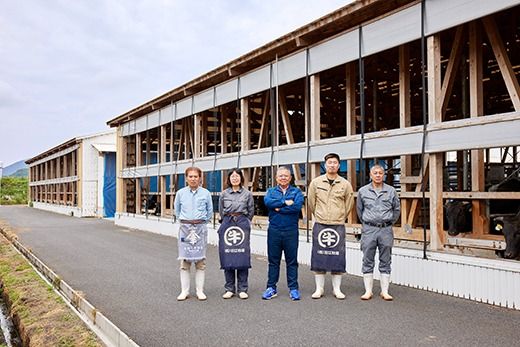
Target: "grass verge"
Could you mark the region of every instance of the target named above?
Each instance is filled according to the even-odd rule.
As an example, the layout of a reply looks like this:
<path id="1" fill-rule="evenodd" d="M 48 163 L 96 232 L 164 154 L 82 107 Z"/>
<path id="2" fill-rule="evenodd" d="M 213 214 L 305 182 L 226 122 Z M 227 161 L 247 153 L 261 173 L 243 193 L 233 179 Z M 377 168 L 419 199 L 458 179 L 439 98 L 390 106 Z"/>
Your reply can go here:
<path id="1" fill-rule="evenodd" d="M 4 236 L 0 234 L 0 291 L 9 308 L 14 322 L 18 329 L 24 346 L 55 346 L 64 347 L 81 346 L 94 347 L 103 345 L 96 336 L 67 305 L 59 295 L 54 292 L 53 288 L 49 285 L 37 274 L 24 257 L 19 254 Z M 6 232 L 12 234 L 8 226 L 0 222 L 0 228 Z"/>

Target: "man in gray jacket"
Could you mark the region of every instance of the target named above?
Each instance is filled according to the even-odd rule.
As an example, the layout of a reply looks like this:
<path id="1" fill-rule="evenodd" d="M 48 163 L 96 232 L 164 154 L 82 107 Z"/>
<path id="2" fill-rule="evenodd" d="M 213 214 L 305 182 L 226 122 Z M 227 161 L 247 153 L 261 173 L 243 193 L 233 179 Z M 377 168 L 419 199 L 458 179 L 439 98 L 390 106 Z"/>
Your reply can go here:
<path id="1" fill-rule="evenodd" d="M 380 165 L 376 164 L 370 168 L 370 175 L 372 182 L 359 189 L 356 204 L 358 217 L 362 223 L 361 248 L 363 255 L 362 271 L 364 279 L 365 292 L 361 297 L 362 300 L 368 300 L 372 298 L 374 259 L 377 248 L 379 251 L 379 269 L 381 276 L 381 297 L 388 302 L 394 299 L 389 295 L 388 291 L 390 279 L 391 267 L 391 256 L 393 241 L 393 234 L 392 225 L 396 222 L 400 215 L 400 203 L 395 189 L 383 182 L 384 174 L 384 170 Z"/>

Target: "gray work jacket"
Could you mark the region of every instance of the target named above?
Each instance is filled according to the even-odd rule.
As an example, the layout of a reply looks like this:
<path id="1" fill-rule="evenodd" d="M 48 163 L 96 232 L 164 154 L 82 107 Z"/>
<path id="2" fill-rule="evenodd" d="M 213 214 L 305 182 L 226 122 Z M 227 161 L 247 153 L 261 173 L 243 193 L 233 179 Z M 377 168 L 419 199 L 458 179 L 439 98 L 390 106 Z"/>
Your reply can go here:
<path id="1" fill-rule="evenodd" d="M 359 189 L 356 203 L 357 213 L 358 217 L 362 223 L 371 223 L 375 224 L 392 222 L 392 224 L 396 222 L 400 215 L 400 202 L 395 189 L 391 186 L 384 183 L 381 190 L 379 192 L 374 189 L 372 183 L 369 183 Z"/>

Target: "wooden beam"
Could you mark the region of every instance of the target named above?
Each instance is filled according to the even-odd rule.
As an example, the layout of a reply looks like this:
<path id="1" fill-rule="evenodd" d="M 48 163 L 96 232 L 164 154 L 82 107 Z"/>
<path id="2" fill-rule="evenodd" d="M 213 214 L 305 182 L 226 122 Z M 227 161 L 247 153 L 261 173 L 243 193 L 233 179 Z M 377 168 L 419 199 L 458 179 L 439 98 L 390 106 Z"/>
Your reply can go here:
<path id="1" fill-rule="evenodd" d="M 310 125 L 308 125 L 310 128 L 310 141 L 315 141 L 320 140 L 321 123 L 320 108 L 320 74 L 315 74 L 310 76 Z M 320 168 L 319 164 L 310 164 L 310 177 L 315 177 L 319 176 L 320 172 Z"/>
<path id="2" fill-rule="evenodd" d="M 220 128 L 221 146 L 221 154 L 223 154 L 227 153 L 228 140 L 227 136 L 228 132 L 227 133 L 228 128 L 227 126 L 228 120 L 228 116 L 224 108 L 220 108 L 221 112 L 220 111 L 221 119 L 220 124 L 221 124 Z"/>
<path id="3" fill-rule="evenodd" d="M 443 202 L 442 198 L 443 186 L 443 153 L 434 153 L 429 156 L 429 178 L 430 204 L 429 208 L 430 212 L 430 246 L 431 250 L 438 250 L 442 249 L 446 238 L 443 228 Z M 427 38 L 428 91 L 428 109 L 429 123 L 437 123 L 442 122 L 441 103 L 440 95 L 441 91 L 440 34 L 435 34 Z"/>
<path id="4" fill-rule="evenodd" d="M 486 192 L 484 191 L 478 192 L 466 191 L 468 192 L 460 191 L 461 192 L 454 191 L 442 192 L 442 198 L 445 199 L 468 200 L 509 200 L 520 199 L 520 192 Z M 399 196 L 404 199 L 419 199 L 422 197 L 422 193 L 419 190 L 414 192 L 400 192 Z M 427 191 L 425 195 L 427 199 L 430 197 L 430 193 Z"/>
<path id="5" fill-rule="evenodd" d="M 400 128 L 406 128 L 411 126 L 411 120 L 410 111 L 411 107 L 410 98 L 410 69 L 409 46 L 405 44 L 399 47 L 399 114 Z M 405 180 L 410 178 L 412 172 L 411 167 L 411 156 L 400 156 L 400 165 L 401 173 L 400 177 L 401 191 L 406 192 L 409 190 L 408 183 L 414 183 L 418 184 L 422 181 L 422 177 L 417 177 L 421 181 L 413 182 L 408 182 Z M 401 200 L 401 229 L 404 229 L 405 224 L 409 224 L 411 226 L 407 219 L 410 213 L 411 202 L 407 200 Z M 414 218 L 412 215 L 412 224 Z"/>
<path id="6" fill-rule="evenodd" d="M 348 63 L 346 66 L 346 130 L 346 136 L 351 136 L 356 134 L 356 71 L 354 63 Z M 356 164 L 356 160 L 347 160 L 347 178 L 351 184 L 354 190 L 356 190 L 357 184 Z M 357 215 L 355 206 L 351 210 L 348 216 L 348 223 L 353 224 L 357 222 Z"/>
<path id="7" fill-rule="evenodd" d="M 248 98 L 242 98 L 240 101 L 240 123 L 241 127 L 240 132 L 241 130 L 241 153 L 250 149 L 250 126 L 251 122 L 250 121 L 249 102 Z"/>
<path id="8" fill-rule="evenodd" d="M 287 140 L 287 144 L 294 144 L 294 137 L 292 131 L 289 115 L 285 98 L 286 96 L 282 89 L 280 88 L 279 106 L 280 106 L 282 121 Z M 295 180 L 299 181 L 303 179 L 302 178 L 299 168 L 299 164 L 292 164 Z"/>
<path id="9" fill-rule="evenodd" d="M 123 161 L 126 161 L 126 155 L 121 155 L 121 153 L 126 153 L 126 147 L 124 141 L 124 137 L 122 137 L 122 126 L 117 127 L 116 144 L 116 212 L 120 213 L 124 212 L 124 204 L 126 193 L 126 188 L 124 184 L 124 180 L 121 178 L 120 173 L 123 168 Z"/>
<path id="10" fill-rule="evenodd" d="M 520 111 L 520 87 L 503 42 L 494 20 L 491 15 L 482 19 L 495 56 L 507 89 L 509 93 L 512 102 L 516 111 Z"/>
<path id="11" fill-rule="evenodd" d="M 200 114 L 196 114 L 193 118 L 193 122 L 194 136 L 193 140 L 194 144 L 194 151 L 193 156 L 194 158 L 198 158 L 202 156 L 203 152 L 202 150 L 201 152 L 201 146 L 203 146 L 202 142 L 203 138 L 202 129 L 203 124 L 202 124 L 204 116 Z"/>
<path id="12" fill-rule="evenodd" d="M 482 41 L 480 31 L 476 21 L 472 21 L 469 26 L 469 63 L 470 117 L 473 118 L 483 116 L 484 112 L 483 97 L 483 72 Z M 471 183 L 472 191 L 481 192 L 485 190 L 485 181 L 484 150 L 471 150 Z M 485 201 L 472 201 L 472 210 L 473 232 L 474 236 L 480 236 L 489 232 L 489 220 L 487 216 L 487 210 Z"/>
<path id="13" fill-rule="evenodd" d="M 77 156 L 77 168 L 78 166 L 77 174 L 78 178 L 77 185 L 77 205 L 81 210 L 83 206 L 82 201 L 83 186 L 82 188 L 83 178 L 83 173 L 82 169 L 83 163 L 83 142 L 81 142 L 76 150 Z"/>
<path id="14" fill-rule="evenodd" d="M 443 119 L 446 111 L 453 86 L 458 68 L 459 68 L 461 55 L 463 44 L 462 40 L 463 36 L 463 24 L 457 27 L 455 35 L 452 46 L 451 52 L 446 70 L 445 76 L 442 85 L 440 97 L 441 103 L 441 112 Z"/>

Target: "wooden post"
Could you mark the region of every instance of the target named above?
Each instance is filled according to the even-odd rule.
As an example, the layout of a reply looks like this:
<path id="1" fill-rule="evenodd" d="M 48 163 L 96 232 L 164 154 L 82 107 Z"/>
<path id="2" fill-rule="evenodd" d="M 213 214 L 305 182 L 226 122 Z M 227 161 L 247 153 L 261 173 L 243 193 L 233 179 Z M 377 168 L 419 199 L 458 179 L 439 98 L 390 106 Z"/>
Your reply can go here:
<path id="1" fill-rule="evenodd" d="M 160 146 L 159 155 L 161 163 L 166 163 L 166 145 L 167 129 L 165 124 L 160 127 Z M 159 178 L 160 196 L 161 216 L 165 216 L 166 200 L 166 176 L 162 174 Z"/>
<path id="2" fill-rule="evenodd" d="M 431 250 L 439 250 L 443 248 L 445 241 L 445 234 L 443 228 L 443 201 L 442 197 L 443 187 L 443 153 L 435 153 L 429 155 L 430 167 L 429 171 L 430 191 L 430 246 Z M 427 38 L 428 70 L 428 106 L 429 124 L 442 122 L 441 102 L 440 98 L 441 88 L 440 38 L 440 35 L 436 34 Z"/>
<path id="3" fill-rule="evenodd" d="M 141 214 L 141 180 L 139 177 L 135 177 L 135 213 L 137 214 Z M 141 166 L 142 164 L 142 137 L 141 133 L 137 133 L 136 136 L 136 167 Z"/>
<path id="4" fill-rule="evenodd" d="M 78 173 L 77 188 L 77 207 L 82 208 L 82 185 L 83 179 L 82 181 L 83 174 L 82 170 L 83 160 L 83 143 L 80 143 L 78 149 L 76 150 L 77 154 L 77 164 L 78 170 L 77 168 Z"/>
<path id="5" fill-rule="evenodd" d="M 482 45 L 480 32 L 476 21 L 470 23 L 469 40 L 470 44 L 469 57 L 470 118 L 483 116 L 483 70 Z M 485 191 L 484 150 L 471 150 L 471 183 L 472 191 Z M 487 218 L 485 201 L 472 200 L 472 213 L 473 235 L 480 236 L 489 231 L 489 219 Z"/>
<path id="6" fill-rule="evenodd" d="M 240 99 L 240 130 L 241 134 L 240 137 L 241 141 L 240 146 L 240 150 L 241 154 L 242 154 L 250 149 L 250 127 L 251 121 L 250 123 L 249 106 L 249 100 L 247 97 Z M 247 187 L 249 186 L 249 170 L 243 170 L 244 176 L 244 186 Z"/>
<path id="7" fill-rule="evenodd" d="M 321 123 L 320 108 L 320 78 L 319 74 L 310 75 L 310 124 L 306 125 L 310 128 L 310 141 L 315 141 L 320 140 Z M 320 164 L 310 164 L 310 177 L 313 178 L 320 176 Z"/>
<path id="8" fill-rule="evenodd" d="M 410 110 L 410 75 L 409 71 L 410 67 L 409 56 L 409 48 L 407 44 L 399 46 L 399 112 L 400 128 L 410 127 L 411 123 Z M 404 155 L 400 157 L 401 177 L 409 177 L 412 173 L 411 156 Z M 401 199 L 401 228 L 404 229 L 404 225 L 408 223 L 407 219 L 410 209 L 410 199 Z M 409 191 L 409 184 L 401 182 L 401 191 L 405 192 Z"/>
<path id="9" fill-rule="evenodd" d="M 355 108 L 356 104 L 356 71 L 354 63 L 348 63 L 346 66 L 346 135 L 351 136 L 356 134 L 356 112 Z M 347 178 L 356 192 L 357 185 L 356 160 L 347 160 Z M 357 223 L 356 210 L 354 206 L 351 210 L 348 216 L 348 223 L 353 224 Z"/>

